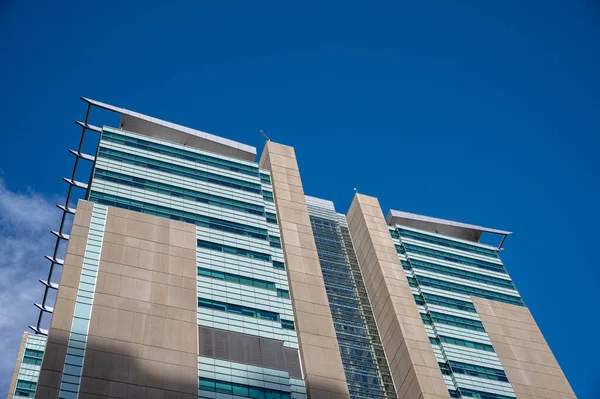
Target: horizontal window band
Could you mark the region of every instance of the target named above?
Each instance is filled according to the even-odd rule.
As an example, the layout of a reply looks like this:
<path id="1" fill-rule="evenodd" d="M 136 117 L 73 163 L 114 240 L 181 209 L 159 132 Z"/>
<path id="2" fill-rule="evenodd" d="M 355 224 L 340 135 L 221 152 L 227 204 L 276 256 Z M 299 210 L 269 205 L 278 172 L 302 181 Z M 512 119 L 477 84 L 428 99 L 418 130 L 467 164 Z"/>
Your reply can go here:
<path id="1" fill-rule="evenodd" d="M 199 226 L 264 240 L 268 240 L 268 230 L 233 222 L 193 213 L 125 198 L 110 194 L 101 193 L 93 190 L 90 195 L 90 201 L 105 205 L 113 206 L 134 211 L 189 223 Z"/>
<path id="2" fill-rule="evenodd" d="M 277 290 L 275 283 L 267 281 L 249 277 L 234 274 L 230 273 L 217 271 L 215 270 L 198 267 L 198 276 L 202 276 L 226 281 L 249 286 L 275 291 Z"/>
<path id="3" fill-rule="evenodd" d="M 445 252 L 412 244 L 407 243 L 403 244 L 405 250 L 411 253 L 430 257 L 456 263 L 506 274 L 506 270 L 503 265 L 472 258 L 460 255 Z"/>
<path id="4" fill-rule="evenodd" d="M 440 335 L 438 338 L 439 342 L 451 344 L 458 345 L 474 349 L 478 349 L 487 351 L 491 352 L 495 352 L 495 351 L 492 345 L 484 344 L 453 337 L 449 337 Z"/>
<path id="5" fill-rule="evenodd" d="M 265 211 L 263 206 L 253 204 L 211 194 L 204 192 L 193 190 L 158 182 L 151 180 L 97 168 L 94 170 L 94 179 L 108 181 L 123 185 L 167 195 L 175 197 L 183 198 L 188 200 L 251 214 L 262 216 L 266 216 Z"/>
<path id="6" fill-rule="evenodd" d="M 167 173 L 223 186 L 244 191 L 261 194 L 262 189 L 260 184 L 245 181 L 187 167 L 150 158 L 132 154 L 117 150 L 100 147 L 98 153 L 98 158 L 103 158 L 118 161 L 146 168 L 152 170 L 158 170 Z"/>
<path id="7" fill-rule="evenodd" d="M 234 247 L 222 244 L 219 244 L 203 240 L 197 240 L 197 245 L 198 247 L 221 252 L 247 257 L 249 258 L 263 260 L 263 261 L 272 262 L 271 255 L 249 250 Z M 275 261 L 273 261 L 274 266 L 275 268 Z"/>
<path id="8" fill-rule="evenodd" d="M 495 286 L 508 289 L 517 290 L 514 284 L 511 280 L 507 280 L 481 274 L 456 268 L 429 262 L 413 259 L 410 260 L 410 267 L 406 261 L 401 261 L 404 267 L 419 269 L 463 279 Z"/>
<path id="9" fill-rule="evenodd" d="M 485 248 L 451 240 L 435 236 L 417 232 L 400 228 L 396 229 L 399 233 L 400 237 L 404 237 L 425 242 L 450 248 L 464 251 L 494 258 L 498 258 L 497 252 L 492 249 Z"/>
<path id="10" fill-rule="evenodd" d="M 442 313 L 436 312 L 429 312 L 430 319 L 435 323 L 445 324 L 448 325 L 472 330 L 481 332 L 485 332 L 483 324 L 479 321 L 465 318 Z"/>
<path id="11" fill-rule="evenodd" d="M 461 294 L 484 298 L 520 306 L 525 306 L 523 300 L 519 297 L 514 296 L 464 285 L 423 276 L 418 275 L 416 280 L 419 285 L 453 292 Z"/>
<path id="12" fill-rule="evenodd" d="M 257 177 L 259 176 L 259 168 L 241 164 L 236 162 L 215 157 L 157 143 L 104 130 L 101 137 L 101 141 L 107 141 L 143 150 L 203 164 L 235 172 Z"/>
<path id="13" fill-rule="evenodd" d="M 286 320 L 282 320 L 279 313 L 264 310 L 250 307 L 232 304 L 224 302 L 211 300 L 198 297 L 198 306 L 201 307 L 249 317 L 265 320 L 280 322 L 283 329 L 294 329 L 294 325 L 293 321 Z"/>
<path id="14" fill-rule="evenodd" d="M 291 399 L 291 393 L 287 392 L 241 384 L 199 377 L 199 389 L 206 391 L 242 397 L 257 399 Z"/>

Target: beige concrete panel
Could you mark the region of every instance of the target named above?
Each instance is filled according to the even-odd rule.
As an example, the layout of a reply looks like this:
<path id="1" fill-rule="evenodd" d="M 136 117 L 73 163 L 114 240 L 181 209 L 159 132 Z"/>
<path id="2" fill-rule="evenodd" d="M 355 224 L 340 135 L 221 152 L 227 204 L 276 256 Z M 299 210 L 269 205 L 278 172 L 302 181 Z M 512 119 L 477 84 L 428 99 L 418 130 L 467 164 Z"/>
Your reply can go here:
<path id="1" fill-rule="evenodd" d="M 116 397 L 120 398 L 139 397 L 185 397 L 197 395 L 197 383 L 196 268 L 195 259 L 196 249 L 195 226 L 116 208 L 109 207 L 89 328 L 80 397 Z M 81 274 L 81 242 L 77 242 L 79 255 L 67 248 L 68 266 L 63 276 L 66 286 L 60 289 L 49 335 L 49 343 L 42 367 L 41 381 L 46 381 L 46 385 L 40 384 L 39 397 L 56 397 L 58 387 L 50 371 L 62 372 L 69 330 L 71 326 L 76 288 Z M 91 217 L 91 206 L 85 203 L 86 209 L 76 211 L 76 224 L 81 234 L 87 233 Z"/>
<path id="2" fill-rule="evenodd" d="M 538 398 L 575 398 L 575 395 L 559 365 L 542 335 L 529 310 L 525 307 L 513 305 L 476 297 L 471 297 L 477 311 L 505 370 L 507 376 L 519 398 L 525 397 Z"/>
<path id="3" fill-rule="evenodd" d="M 18 377 L 18 374 L 22 361 L 26 343 L 29 333 L 24 331 L 22 338 L 17 356 L 13 373 L 11 379 L 8 392 L 7 399 L 11 399 L 14 397 L 14 393 Z"/>
<path id="4" fill-rule="evenodd" d="M 300 345 L 300 354 L 308 395 L 312 398 L 349 398 L 349 394 L 324 284 L 304 195 L 298 166 L 293 148 L 268 141 L 265 146 L 259 164 L 261 168 L 270 170 L 275 202 L 277 210 L 282 245 L 288 277 L 297 333 Z"/>
<path id="5" fill-rule="evenodd" d="M 367 291 L 378 327 L 399 399 L 418 399 L 424 397 L 448 399 L 449 395 L 411 291 L 403 271 L 377 199 L 373 197 L 357 194 L 354 198 L 347 216 L 348 224 Z"/>

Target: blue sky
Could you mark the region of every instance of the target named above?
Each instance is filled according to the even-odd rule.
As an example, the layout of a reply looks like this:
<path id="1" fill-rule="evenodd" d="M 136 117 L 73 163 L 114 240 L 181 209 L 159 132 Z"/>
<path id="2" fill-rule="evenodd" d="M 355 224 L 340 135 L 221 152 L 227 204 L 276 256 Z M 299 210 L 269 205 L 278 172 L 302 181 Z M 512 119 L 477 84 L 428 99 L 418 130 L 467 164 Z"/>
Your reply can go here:
<path id="1" fill-rule="evenodd" d="M 600 130 L 600 8 L 591 1 L 502 1 L 352 3 L 216 2 L 34 2 L 10 0 L 0 3 L 0 55 L 2 138 L 0 149 L 0 269 L 0 297 L 14 305 L 0 312 L 0 345 L 8 360 L 0 362 L 0 396 L 6 388 L 20 333 L 33 319 L 32 297 L 39 300 L 41 286 L 30 289 L 46 266 L 39 258 L 51 248 L 45 234 L 58 217 L 52 204 L 67 192 L 59 177 L 68 175 L 73 161 L 66 149 L 76 147 L 80 133 L 73 121 L 84 116 L 82 95 L 256 146 L 261 151 L 264 141 L 258 130 L 263 128 L 273 140 L 296 147 L 306 194 L 334 200 L 339 211 L 346 212 L 356 186 L 361 193 L 378 196 L 384 209 L 392 208 L 515 231 L 505 244 L 504 261 L 579 398 L 600 397 L 597 344 L 599 279 L 595 234 L 600 221 L 597 147 Z M 35 206 L 36 212 L 22 212 L 26 206 Z"/>

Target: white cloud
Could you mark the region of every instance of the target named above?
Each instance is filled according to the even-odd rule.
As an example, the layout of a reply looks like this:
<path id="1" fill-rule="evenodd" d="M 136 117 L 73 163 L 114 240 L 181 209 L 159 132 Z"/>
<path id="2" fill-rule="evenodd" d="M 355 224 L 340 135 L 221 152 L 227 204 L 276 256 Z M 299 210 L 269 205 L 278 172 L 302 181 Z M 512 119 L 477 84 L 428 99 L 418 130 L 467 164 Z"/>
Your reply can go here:
<path id="1" fill-rule="evenodd" d="M 28 325 L 37 322 L 38 310 L 32 303 L 41 301 L 43 293 L 43 285 L 38 282 L 39 278 L 46 279 L 50 263 L 42 256 L 53 253 L 55 238 L 49 231 L 58 229 L 62 212 L 55 207 L 56 199 L 45 196 L 30 190 L 23 193 L 14 192 L 8 189 L 0 176 L 0 354 L 0 397 L 6 396 L 23 331 L 28 330 Z"/>

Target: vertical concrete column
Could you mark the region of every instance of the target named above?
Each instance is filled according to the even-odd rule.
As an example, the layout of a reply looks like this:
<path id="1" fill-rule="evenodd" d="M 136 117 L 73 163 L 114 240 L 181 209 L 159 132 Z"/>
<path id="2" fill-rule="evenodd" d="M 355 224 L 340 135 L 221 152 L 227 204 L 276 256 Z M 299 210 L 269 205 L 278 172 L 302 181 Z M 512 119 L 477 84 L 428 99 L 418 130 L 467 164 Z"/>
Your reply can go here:
<path id="1" fill-rule="evenodd" d="M 411 291 L 397 255 L 378 200 L 373 197 L 356 194 L 347 215 L 348 224 L 367 290 L 397 392 L 399 399 L 440 398 L 449 398 L 448 392 Z"/>
<path id="2" fill-rule="evenodd" d="M 556 399 L 563 398 L 576 398 L 574 393 L 532 316 L 528 308 L 480 298 L 472 297 L 473 302 L 509 380 L 515 392 L 519 398 L 527 398 L 540 397 Z"/>
<path id="3" fill-rule="evenodd" d="M 308 395 L 311 399 L 332 398 L 349 398 L 349 393 L 342 363 L 317 252 L 294 149 L 290 147 L 268 141 L 265 146 L 260 161 L 260 167 L 271 171 L 271 178 L 274 192 L 274 198 L 278 216 L 281 238 L 295 318 L 295 325 L 298 336 L 303 369 Z"/>
<path id="4" fill-rule="evenodd" d="M 15 366 L 9 387 L 7 399 L 12 399 L 14 396 L 14 392 L 16 387 L 19 371 L 22 361 L 28 336 L 28 332 L 24 332 L 22 338 L 22 339 L 15 364 Z"/>
<path id="5" fill-rule="evenodd" d="M 92 215 L 93 203 L 87 201 L 79 200 L 71 229 L 54 308 L 49 330 L 47 342 L 35 397 L 40 398 L 58 398 L 58 394 L 67 351 L 67 345 L 73 320 L 76 297 L 83 266 L 83 262 Z"/>

